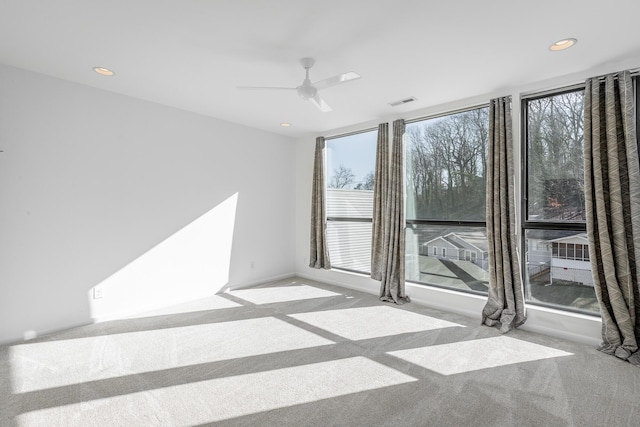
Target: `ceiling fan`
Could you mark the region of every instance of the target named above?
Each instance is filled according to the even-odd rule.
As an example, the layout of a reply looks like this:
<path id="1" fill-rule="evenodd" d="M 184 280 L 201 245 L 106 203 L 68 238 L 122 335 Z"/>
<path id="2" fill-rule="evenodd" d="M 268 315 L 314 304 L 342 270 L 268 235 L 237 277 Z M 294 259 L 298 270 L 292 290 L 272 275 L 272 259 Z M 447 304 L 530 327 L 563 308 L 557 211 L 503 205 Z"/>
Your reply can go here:
<path id="1" fill-rule="evenodd" d="M 328 112 L 333 110 L 319 95 L 317 91 L 324 89 L 343 83 L 360 78 L 361 76 L 354 72 L 349 72 L 341 74 L 313 83 L 309 80 L 309 70 L 315 63 L 314 58 L 303 58 L 299 61 L 306 71 L 306 76 L 301 85 L 294 87 L 267 87 L 245 86 L 238 86 L 237 89 L 256 89 L 279 90 L 295 90 L 302 99 L 310 101 L 313 104 L 322 112 Z"/>

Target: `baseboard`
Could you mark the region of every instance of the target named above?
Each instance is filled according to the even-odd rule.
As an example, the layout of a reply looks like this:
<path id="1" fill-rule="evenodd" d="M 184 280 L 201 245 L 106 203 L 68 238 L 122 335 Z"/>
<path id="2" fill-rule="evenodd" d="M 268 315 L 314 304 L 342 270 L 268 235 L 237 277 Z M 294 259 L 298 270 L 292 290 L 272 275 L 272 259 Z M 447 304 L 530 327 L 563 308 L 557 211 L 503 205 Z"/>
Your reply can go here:
<path id="1" fill-rule="evenodd" d="M 223 293 L 227 290 L 244 289 L 253 286 L 259 285 L 290 278 L 297 276 L 294 272 L 289 272 L 291 273 L 287 273 L 279 275 L 263 278 L 249 282 L 244 282 L 237 284 L 232 285 L 228 285 L 222 288 L 217 294 Z"/>
<path id="2" fill-rule="evenodd" d="M 163 309 L 177 305 L 199 300 L 223 293 L 228 289 L 240 289 L 249 287 L 270 282 L 285 279 L 296 275 L 293 273 L 285 273 L 285 274 L 268 277 L 253 281 L 234 285 L 226 285 L 221 290 L 213 292 L 206 292 L 188 296 L 190 297 L 173 300 L 169 303 L 151 304 L 139 307 L 134 310 L 128 310 L 105 316 L 97 317 L 93 319 L 93 323 L 99 323 L 109 321 L 120 320 L 125 319 L 142 314 L 146 312 Z"/>
<path id="3" fill-rule="evenodd" d="M 373 295 L 378 295 L 379 283 L 374 281 L 367 275 L 359 273 L 348 272 L 344 272 L 337 270 L 331 270 L 327 272 L 331 275 L 336 274 L 343 274 L 347 275 L 349 280 L 357 279 L 358 283 L 354 283 L 347 281 L 337 280 L 331 277 L 320 277 L 303 273 L 297 272 L 295 276 L 302 278 L 328 284 Z"/>
<path id="4" fill-rule="evenodd" d="M 103 316 L 100 316 L 93 318 L 93 323 L 101 323 L 110 321 L 127 319 L 150 311 L 163 309 L 177 305 L 206 298 L 215 295 L 215 293 L 209 292 L 200 293 L 191 295 L 185 298 L 180 298 L 172 300 L 170 303 L 160 303 L 143 305 L 131 310 L 126 310 Z"/>
<path id="5" fill-rule="evenodd" d="M 601 319 L 595 316 L 590 316 L 577 313 L 568 312 L 540 306 L 529 306 L 527 309 L 527 321 L 519 329 L 555 337 L 594 346 L 598 346 L 601 342 L 601 330 L 602 326 Z"/>

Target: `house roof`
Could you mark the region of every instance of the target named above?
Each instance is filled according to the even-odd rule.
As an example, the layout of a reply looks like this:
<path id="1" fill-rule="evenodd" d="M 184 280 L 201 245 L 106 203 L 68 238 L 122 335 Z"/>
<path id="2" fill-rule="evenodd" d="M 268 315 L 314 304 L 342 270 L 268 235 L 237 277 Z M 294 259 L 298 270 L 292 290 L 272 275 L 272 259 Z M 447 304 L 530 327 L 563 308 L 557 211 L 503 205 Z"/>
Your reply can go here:
<path id="1" fill-rule="evenodd" d="M 558 238 L 550 240 L 548 241 L 551 242 L 566 242 L 571 240 L 575 241 L 579 241 L 584 244 L 588 244 L 588 237 L 586 233 L 577 233 L 579 234 L 575 234 Z"/>
<path id="2" fill-rule="evenodd" d="M 447 234 L 446 236 L 439 236 L 435 238 L 423 243 L 423 246 L 431 246 L 437 241 L 438 241 L 442 242 L 459 249 L 463 249 L 465 247 L 458 242 L 457 242 L 451 239 L 450 239 Z"/>
<path id="3" fill-rule="evenodd" d="M 457 232 L 451 232 L 443 236 L 439 236 L 422 244 L 425 245 L 430 245 L 437 240 L 442 240 L 459 249 L 472 249 L 482 253 L 488 251 L 487 240 L 486 242 L 487 237 L 484 233 L 466 232 L 455 233 Z"/>

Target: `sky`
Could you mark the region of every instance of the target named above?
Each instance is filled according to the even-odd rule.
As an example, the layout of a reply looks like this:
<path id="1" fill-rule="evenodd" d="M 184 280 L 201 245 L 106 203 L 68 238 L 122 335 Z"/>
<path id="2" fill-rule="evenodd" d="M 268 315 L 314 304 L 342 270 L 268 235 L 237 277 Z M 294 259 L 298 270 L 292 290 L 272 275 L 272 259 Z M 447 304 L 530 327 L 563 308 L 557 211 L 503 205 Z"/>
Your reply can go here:
<path id="1" fill-rule="evenodd" d="M 377 129 L 369 131 L 337 138 L 327 139 L 327 182 L 331 181 L 335 171 L 341 164 L 350 169 L 355 176 L 354 181 L 354 185 L 363 181 L 365 176 L 370 172 L 374 172 L 375 168 L 376 147 L 377 141 Z M 442 117 L 433 117 L 417 122 L 407 124 L 407 128 L 414 126 L 432 126 L 447 116 Z"/>
<path id="2" fill-rule="evenodd" d="M 327 140 L 327 181 L 331 180 L 334 174 L 334 170 L 338 168 L 341 164 L 350 169 L 355 176 L 355 183 L 361 182 L 368 173 L 374 171 L 375 165 L 377 134 L 377 130 L 373 130 L 366 132 Z"/>

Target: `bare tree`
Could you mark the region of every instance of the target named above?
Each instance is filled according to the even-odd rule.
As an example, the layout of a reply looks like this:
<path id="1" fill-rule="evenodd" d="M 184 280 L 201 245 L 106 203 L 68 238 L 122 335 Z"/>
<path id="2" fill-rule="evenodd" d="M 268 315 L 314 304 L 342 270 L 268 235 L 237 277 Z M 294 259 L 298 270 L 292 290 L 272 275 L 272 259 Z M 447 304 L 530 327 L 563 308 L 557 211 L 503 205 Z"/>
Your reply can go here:
<path id="1" fill-rule="evenodd" d="M 333 175 L 330 180 L 328 186 L 329 188 L 344 189 L 349 189 L 354 182 L 355 176 L 350 168 L 348 168 L 341 164 L 334 171 Z"/>
<path id="2" fill-rule="evenodd" d="M 413 194 L 416 217 L 426 219 L 467 219 L 476 220 L 484 218 L 485 206 L 486 157 L 488 128 L 488 112 L 486 108 L 466 112 L 423 122 L 421 126 L 412 126 L 407 130 L 408 152 L 407 180 L 409 192 Z"/>
<path id="3" fill-rule="evenodd" d="M 375 178 L 374 173 L 372 170 L 365 175 L 364 179 L 355 186 L 354 189 L 359 190 L 374 190 L 374 182 Z"/>
<path id="4" fill-rule="evenodd" d="M 528 214 L 542 219 L 577 220 L 584 219 L 584 149 L 583 96 L 583 92 L 572 92 L 533 100 L 528 102 L 527 144 L 528 148 Z"/>

